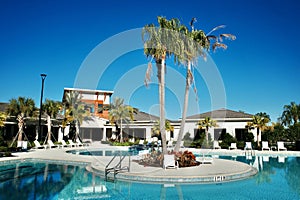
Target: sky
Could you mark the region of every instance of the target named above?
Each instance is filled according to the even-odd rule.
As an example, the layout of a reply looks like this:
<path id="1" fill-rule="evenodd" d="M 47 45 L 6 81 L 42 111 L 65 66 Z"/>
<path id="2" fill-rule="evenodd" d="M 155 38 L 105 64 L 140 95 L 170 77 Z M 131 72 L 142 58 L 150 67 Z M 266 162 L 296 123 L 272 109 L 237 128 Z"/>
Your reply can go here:
<path id="1" fill-rule="evenodd" d="M 143 45 L 141 37 L 141 28 L 147 24 L 153 23 L 157 25 L 157 16 L 163 16 L 169 19 L 178 18 L 182 24 L 188 25 L 192 17 L 196 17 L 195 29 L 200 29 L 207 33 L 219 24 L 227 27 L 215 33 L 230 33 L 236 35 L 236 41 L 225 41 L 229 49 L 208 52 L 208 60 L 204 62 L 201 58 L 193 68 L 197 93 L 190 92 L 188 115 L 201 113 L 216 109 L 223 108 L 254 114 L 260 112 L 265 112 L 271 116 L 272 121 L 277 121 L 283 110 L 283 106 L 293 102 L 300 103 L 300 64 L 299 37 L 300 31 L 300 0 L 252 0 L 204 1 L 200 0 L 178 1 L 127 1 L 69 0 L 0 0 L 0 67 L 1 71 L 0 102 L 7 102 L 11 99 L 21 96 L 33 98 L 39 108 L 42 83 L 40 73 L 47 74 L 44 84 L 44 98 L 61 101 L 64 87 L 79 87 L 88 89 L 113 90 L 114 96 L 124 98 L 126 103 L 148 113 L 158 115 L 158 92 L 155 62 L 152 62 L 153 70 L 150 86 L 146 87 L 143 82 L 149 60 L 143 53 Z M 185 85 L 185 66 L 176 65 L 170 57 L 167 61 L 166 90 L 166 114 L 168 119 L 180 119 Z"/>

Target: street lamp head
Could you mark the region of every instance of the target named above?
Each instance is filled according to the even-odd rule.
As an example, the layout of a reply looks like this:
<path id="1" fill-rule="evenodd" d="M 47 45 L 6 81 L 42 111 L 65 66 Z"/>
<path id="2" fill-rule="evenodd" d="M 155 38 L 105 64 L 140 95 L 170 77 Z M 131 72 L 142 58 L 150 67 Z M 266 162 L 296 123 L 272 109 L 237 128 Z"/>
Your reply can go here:
<path id="1" fill-rule="evenodd" d="M 44 79 L 45 79 L 47 75 L 45 74 L 40 74 L 41 78 Z"/>

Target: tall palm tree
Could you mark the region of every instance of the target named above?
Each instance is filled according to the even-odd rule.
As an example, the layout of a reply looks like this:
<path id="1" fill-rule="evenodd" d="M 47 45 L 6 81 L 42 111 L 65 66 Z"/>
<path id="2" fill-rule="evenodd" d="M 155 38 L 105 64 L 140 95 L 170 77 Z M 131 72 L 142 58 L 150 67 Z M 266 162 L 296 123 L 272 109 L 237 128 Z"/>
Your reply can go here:
<path id="1" fill-rule="evenodd" d="M 198 57 L 203 57 L 206 61 L 206 56 L 205 51 L 209 51 L 211 47 L 215 51 L 217 47 L 225 49 L 228 47 L 222 43 L 224 38 L 234 40 L 237 38 L 231 34 L 221 34 L 217 36 L 210 34 L 221 28 L 223 28 L 226 26 L 218 26 L 211 30 L 207 36 L 202 30 L 196 30 L 194 27 L 194 23 L 197 19 L 193 17 L 190 23 L 191 31 L 190 31 L 185 27 L 181 27 L 179 31 L 185 35 L 184 40 L 183 46 L 180 50 L 179 62 L 185 66 L 186 66 L 186 80 L 184 100 L 180 130 L 178 135 L 177 142 L 175 146 L 174 151 L 178 151 L 180 148 L 180 144 L 182 140 L 183 136 L 186 118 L 187 111 L 188 107 L 189 91 L 190 86 L 193 84 L 193 74 L 191 69 L 196 62 Z M 194 90 L 197 94 L 197 91 L 195 85 L 194 86 Z M 214 43 L 211 43 L 211 40 L 214 40 Z"/>
<path id="2" fill-rule="evenodd" d="M 65 113 L 67 116 L 65 115 L 65 119 L 70 122 L 75 123 L 75 138 L 76 140 L 79 136 L 79 131 L 80 125 L 86 117 L 87 119 L 90 115 L 89 109 L 85 109 L 85 104 L 82 100 L 82 97 L 80 93 L 76 91 L 71 91 L 66 94 L 65 109 Z"/>
<path id="3" fill-rule="evenodd" d="M 123 122 L 127 123 L 130 121 L 134 120 L 134 113 L 136 113 L 136 109 L 133 108 L 133 107 L 126 105 L 124 105 L 124 99 L 123 99 L 116 97 L 110 107 L 109 115 L 110 121 L 117 124 L 118 125 L 120 125 L 120 142 L 123 142 Z"/>
<path id="4" fill-rule="evenodd" d="M 47 140 L 51 140 L 51 125 L 52 127 L 51 119 L 56 118 L 57 114 L 60 112 L 61 108 L 61 103 L 59 102 L 47 99 L 46 99 L 44 104 L 43 105 L 43 109 L 42 109 L 47 116 L 47 123 L 48 129 Z"/>
<path id="5" fill-rule="evenodd" d="M 206 142 L 206 146 L 208 146 L 208 140 L 209 140 L 208 136 L 208 132 L 209 128 L 213 127 L 217 127 L 217 125 L 216 121 L 212 119 L 209 117 L 205 117 L 205 119 L 201 120 L 198 122 L 197 123 L 199 129 L 205 128 Z"/>
<path id="6" fill-rule="evenodd" d="M 163 154 L 167 154 L 166 140 L 165 125 L 165 82 L 166 58 L 172 55 L 174 55 L 175 62 L 178 59 L 176 54 L 174 54 L 176 48 L 180 48 L 180 41 L 177 33 L 178 33 L 179 20 L 174 18 L 170 20 L 159 16 L 158 21 L 159 26 L 157 27 L 153 24 L 145 25 L 142 32 L 142 37 L 144 44 L 144 53 L 147 58 L 152 58 L 148 65 L 148 68 L 146 73 L 145 84 L 147 85 L 150 79 L 151 69 L 152 67 L 151 62 L 153 58 L 156 63 L 157 69 L 157 73 L 159 84 L 159 93 L 160 115 L 160 129 L 162 140 Z"/>
<path id="7" fill-rule="evenodd" d="M 298 122 L 299 122 L 300 118 L 300 104 L 296 104 L 295 102 L 291 102 L 290 105 L 284 105 L 284 110 L 280 119 L 283 125 L 287 126 L 294 125 Z"/>
<path id="8" fill-rule="evenodd" d="M 266 130 L 268 128 L 267 123 L 271 122 L 269 121 L 271 120 L 267 117 L 263 117 L 258 114 L 259 115 L 254 115 L 252 118 L 252 122 L 248 122 L 246 126 L 246 128 L 251 129 L 252 129 L 256 128 L 257 130 L 257 146 L 260 147 L 260 143 L 259 136 L 260 132 Z"/>
<path id="9" fill-rule="evenodd" d="M 18 141 L 22 141 L 23 129 L 25 125 L 25 118 L 34 116 L 34 112 L 36 111 L 35 104 L 34 100 L 30 98 L 22 97 L 18 97 L 18 99 L 14 99 L 14 98 L 9 101 L 9 104 L 7 110 L 7 114 L 11 117 L 13 116 L 17 118 L 18 124 L 19 129 L 17 134 L 18 138 Z M 11 145 L 12 146 L 15 140 L 15 138 L 13 142 Z"/>

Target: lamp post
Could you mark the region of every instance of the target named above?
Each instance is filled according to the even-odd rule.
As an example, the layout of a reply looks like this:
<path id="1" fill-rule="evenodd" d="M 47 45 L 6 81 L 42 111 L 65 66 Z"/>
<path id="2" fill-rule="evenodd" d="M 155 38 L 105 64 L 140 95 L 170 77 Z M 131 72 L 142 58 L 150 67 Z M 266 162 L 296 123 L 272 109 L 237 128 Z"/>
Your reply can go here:
<path id="1" fill-rule="evenodd" d="M 40 105 L 39 120 L 39 138 L 41 137 L 42 129 L 41 124 L 42 108 L 43 93 L 44 87 L 44 81 L 47 75 L 45 74 L 40 74 L 40 75 L 42 79 L 42 86 L 41 90 Z"/>

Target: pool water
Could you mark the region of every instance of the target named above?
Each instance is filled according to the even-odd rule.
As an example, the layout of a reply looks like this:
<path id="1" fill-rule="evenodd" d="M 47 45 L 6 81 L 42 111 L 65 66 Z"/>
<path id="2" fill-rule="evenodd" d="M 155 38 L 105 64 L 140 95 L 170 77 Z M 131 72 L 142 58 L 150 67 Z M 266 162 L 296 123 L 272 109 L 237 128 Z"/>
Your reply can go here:
<path id="1" fill-rule="evenodd" d="M 29 160 L 24 162 L 13 162 L 6 164 L 0 163 L 0 199 L 173 199 L 212 199 L 225 200 L 229 199 L 234 200 L 253 199 L 272 200 L 276 199 L 283 200 L 300 200 L 300 157 L 285 157 L 283 160 L 276 157 L 268 157 L 268 159 L 260 157 L 245 158 L 247 157 L 239 157 L 223 157 L 229 159 L 240 160 L 258 168 L 259 172 L 256 176 L 245 180 L 225 183 L 211 184 L 149 184 L 143 183 L 118 181 L 114 182 L 106 182 L 101 178 L 85 170 L 85 165 L 80 165 L 44 162 L 37 162 L 33 160 Z"/>

